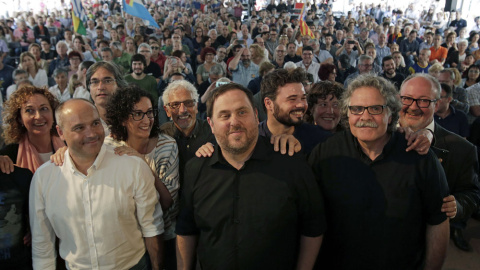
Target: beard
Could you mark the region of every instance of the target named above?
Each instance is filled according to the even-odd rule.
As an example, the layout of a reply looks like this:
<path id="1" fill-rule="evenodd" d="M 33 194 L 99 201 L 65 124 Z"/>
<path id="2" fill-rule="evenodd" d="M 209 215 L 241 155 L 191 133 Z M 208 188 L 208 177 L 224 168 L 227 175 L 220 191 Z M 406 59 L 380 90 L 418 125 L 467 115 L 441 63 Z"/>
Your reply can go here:
<path id="1" fill-rule="evenodd" d="M 242 62 L 244 66 L 249 66 L 251 62 L 251 60 L 249 59 L 244 59 L 246 60 L 242 60 Z"/>
<path id="2" fill-rule="evenodd" d="M 304 109 L 296 109 L 288 112 L 280 111 L 280 107 L 276 104 L 274 102 L 274 110 L 273 115 L 278 122 L 286 126 L 300 126 L 303 122 L 303 117 L 299 119 L 296 117 L 290 116 L 291 113 L 301 111 L 304 115 L 305 111 Z"/>

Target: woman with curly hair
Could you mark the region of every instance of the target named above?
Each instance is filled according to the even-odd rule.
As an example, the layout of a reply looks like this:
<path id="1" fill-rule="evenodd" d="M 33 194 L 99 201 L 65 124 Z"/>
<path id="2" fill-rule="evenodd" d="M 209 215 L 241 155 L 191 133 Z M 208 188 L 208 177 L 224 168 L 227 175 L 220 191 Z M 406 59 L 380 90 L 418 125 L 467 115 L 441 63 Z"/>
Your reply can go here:
<path id="1" fill-rule="evenodd" d="M 318 75 L 322 82 L 323 81 L 327 81 L 335 82 L 335 81 L 337 74 L 336 66 L 332 64 L 326 63 L 323 64 L 322 63 L 319 69 L 318 74 Z"/>
<path id="2" fill-rule="evenodd" d="M 0 152 L 0 171 L 8 173 L 14 170 L 13 163 L 19 167 L 28 169 L 34 173 L 38 167 L 50 159 L 50 157 L 58 149 L 65 146 L 64 142 L 58 136 L 55 126 L 54 111 L 58 104 L 58 100 L 46 89 L 33 86 L 24 86 L 14 92 L 5 104 L 3 115 L 4 130 L 2 135 L 7 145 Z"/>
<path id="3" fill-rule="evenodd" d="M 341 119 L 340 114 L 340 100 L 344 90 L 342 86 L 335 82 L 327 81 L 323 81 L 314 84 L 307 96 L 308 109 L 304 120 L 309 123 L 317 125 L 328 131 L 333 133 L 337 131 L 342 127 L 339 124 Z"/>
<path id="4" fill-rule="evenodd" d="M 179 178 L 178 168 L 179 164 L 178 153 L 178 148 L 175 140 L 168 136 L 160 133 L 156 108 L 152 106 L 155 102 L 150 94 L 141 89 L 138 86 L 132 85 L 127 87 L 117 90 L 109 102 L 106 109 L 106 120 L 109 126 L 111 135 L 105 139 L 105 143 L 116 147 L 115 152 L 121 155 L 125 154 L 133 156 L 137 156 L 144 160 L 150 167 L 155 177 L 155 186 L 160 195 L 160 203 L 163 210 L 163 214 L 165 233 L 164 232 L 165 248 L 165 265 L 166 269 L 172 269 L 172 266 L 176 264 L 175 249 L 175 235 L 174 230 L 176 217 L 178 213 L 178 200 Z"/>

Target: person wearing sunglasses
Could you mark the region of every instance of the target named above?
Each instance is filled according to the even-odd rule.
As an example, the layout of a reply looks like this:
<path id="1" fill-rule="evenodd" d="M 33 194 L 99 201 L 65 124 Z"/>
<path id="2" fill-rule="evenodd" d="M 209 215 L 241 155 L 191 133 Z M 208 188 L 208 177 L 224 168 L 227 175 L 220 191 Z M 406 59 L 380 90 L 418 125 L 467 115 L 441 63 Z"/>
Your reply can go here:
<path id="1" fill-rule="evenodd" d="M 116 154 L 123 155 L 138 156 L 150 166 L 155 177 L 155 186 L 160 196 L 160 205 L 162 206 L 165 232 L 163 235 L 165 246 L 165 265 L 166 269 L 172 269 L 172 265 L 176 265 L 175 248 L 175 240 L 174 227 L 179 205 L 178 205 L 179 175 L 178 168 L 179 164 L 177 144 L 173 138 L 160 132 L 157 116 L 157 110 L 154 104 L 156 100 L 151 94 L 134 85 L 120 89 L 113 95 L 107 106 L 107 112 L 106 117 L 111 132 L 109 137 L 105 138 L 105 144 L 114 146 Z"/>
<path id="2" fill-rule="evenodd" d="M 317 261 L 322 268 L 313 269 L 391 269 L 415 269 L 424 263 L 425 269 L 441 269 L 445 257 L 448 244 L 448 217 L 442 210 L 443 199 L 449 192 L 448 185 L 440 164 L 431 150 L 425 155 L 421 155 L 414 151 L 404 151 L 407 144 L 405 136 L 397 131 L 397 123 L 402 106 L 398 98 L 398 92 L 392 83 L 381 77 L 369 73 L 358 77 L 350 83 L 342 98 L 340 113 L 346 131 L 337 133 L 315 148 L 310 155 L 309 161 L 318 181 L 325 200 L 326 210 L 327 229 Z M 422 98 L 419 103 L 424 104 Z"/>

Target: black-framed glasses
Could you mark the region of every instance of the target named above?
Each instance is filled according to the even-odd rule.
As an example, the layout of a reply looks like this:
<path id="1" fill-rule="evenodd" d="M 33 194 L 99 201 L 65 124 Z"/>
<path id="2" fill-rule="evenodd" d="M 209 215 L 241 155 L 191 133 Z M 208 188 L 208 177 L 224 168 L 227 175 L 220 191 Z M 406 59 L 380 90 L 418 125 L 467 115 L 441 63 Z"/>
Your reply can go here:
<path id="1" fill-rule="evenodd" d="M 187 100 L 179 102 L 171 102 L 166 105 L 175 110 L 179 109 L 182 103 L 183 105 L 189 108 L 196 106 L 195 105 L 196 101 L 192 99 L 188 100 Z"/>
<path id="2" fill-rule="evenodd" d="M 154 46 L 150 47 L 153 49 L 151 50 L 156 50 L 160 49 L 160 47 Z"/>
<path id="3" fill-rule="evenodd" d="M 383 113 L 385 107 L 387 107 L 387 105 L 373 105 L 371 106 L 350 106 L 348 107 L 351 113 L 355 115 L 362 115 L 366 109 L 368 111 L 370 115 L 378 115 Z"/>
<path id="4" fill-rule="evenodd" d="M 148 112 L 139 111 L 135 111 L 129 114 L 131 115 L 133 120 L 136 121 L 141 121 L 145 116 L 145 115 L 150 119 L 154 119 L 157 115 L 157 110 L 154 109 L 150 110 L 146 111 Z"/>
<path id="5" fill-rule="evenodd" d="M 412 105 L 414 101 L 415 101 L 418 107 L 421 108 L 428 108 L 432 102 L 434 103 L 438 100 L 436 99 L 431 99 L 433 100 L 427 99 L 416 99 L 406 96 L 400 96 L 401 102 L 403 105 L 407 105 L 408 106 Z"/>

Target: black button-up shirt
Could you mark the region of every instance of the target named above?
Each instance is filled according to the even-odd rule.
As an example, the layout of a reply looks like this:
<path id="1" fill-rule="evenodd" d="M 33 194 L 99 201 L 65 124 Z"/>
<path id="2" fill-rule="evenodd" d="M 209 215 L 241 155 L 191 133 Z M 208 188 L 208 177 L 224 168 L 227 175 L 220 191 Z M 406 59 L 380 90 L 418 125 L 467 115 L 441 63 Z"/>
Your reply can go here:
<path id="1" fill-rule="evenodd" d="M 223 158 L 221 150 L 217 145 L 211 158 L 194 158 L 187 165 L 180 213 L 177 222 L 176 233 L 180 235 L 199 235 L 198 257 L 203 269 L 294 269 L 297 255 L 300 235 L 311 237 L 320 236 L 325 230 L 325 220 L 323 214 L 323 201 L 311 171 L 303 155 L 296 154 L 292 157 L 274 152 L 267 138 L 260 136 L 251 157 L 239 171 Z"/>
<path id="2" fill-rule="evenodd" d="M 162 125 L 160 128 L 162 132 L 172 137 L 176 140 L 178 146 L 179 154 L 179 163 L 180 183 L 182 187 L 184 172 L 185 165 L 191 158 L 195 157 L 195 152 L 203 145 L 208 142 L 215 143 L 216 141 L 214 136 L 211 131 L 211 128 L 206 120 L 198 120 L 197 118 L 193 131 L 190 136 L 186 137 L 175 125 L 174 122 L 168 122 Z"/>

